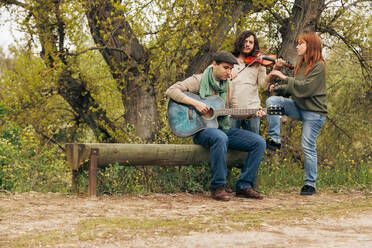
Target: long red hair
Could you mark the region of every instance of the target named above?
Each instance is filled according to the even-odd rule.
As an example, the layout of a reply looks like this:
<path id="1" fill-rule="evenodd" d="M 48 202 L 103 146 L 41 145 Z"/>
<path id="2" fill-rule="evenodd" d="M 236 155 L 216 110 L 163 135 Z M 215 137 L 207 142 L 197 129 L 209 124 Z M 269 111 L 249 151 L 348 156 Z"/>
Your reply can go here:
<path id="1" fill-rule="evenodd" d="M 312 32 L 310 33 L 306 33 L 302 34 L 298 37 L 297 42 L 300 43 L 305 42 L 306 44 L 306 50 L 304 56 L 301 57 L 295 70 L 296 75 L 299 71 L 304 61 L 305 61 L 306 65 L 305 74 L 306 76 L 312 68 L 318 61 L 322 60 L 326 67 L 326 62 L 322 55 L 322 43 L 319 37 L 316 33 Z"/>

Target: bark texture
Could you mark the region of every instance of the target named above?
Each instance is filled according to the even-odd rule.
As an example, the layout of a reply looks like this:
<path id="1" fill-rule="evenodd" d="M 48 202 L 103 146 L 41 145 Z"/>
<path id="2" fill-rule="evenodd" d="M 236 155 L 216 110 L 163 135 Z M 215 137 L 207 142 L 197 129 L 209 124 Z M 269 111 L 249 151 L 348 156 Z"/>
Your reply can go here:
<path id="1" fill-rule="evenodd" d="M 115 8 L 111 1 L 97 0 L 88 0 L 86 3 L 86 13 L 91 33 L 96 44 L 106 48 L 100 50 L 106 62 L 109 66 L 112 74 L 117 83 L 117 86 L 122 95 L 122 100 L 125 111 L 125 118 L 126 122 L 134 127 L 138 136 L 144 140 L 149 141 L 153 140 L 158 122 L 158 118 L 157 105 L 154 84 L 147 73 L 148 69 L 148 59 L 147 61 L 145 50 L 136 37 L 131 27 L 125 18 L 125 14 L 121 11 Z"/>
<path id="2" fill-rule="evenodd" d="M 115 127 L 113 123 L 108 118 L 105 111 L 99 106 L 91 95 L 89 91 L 86 86 L 86 82 L 81 79 L 74 79 L 69 71 L 66 70 L 60 74 L 58 81 L 58 92 L 69 104 L 76 113 L 77 114 L 76 121 L 79 123 L 84 123 L 88 125 L 94 133 L 98 140 L 105 142 L 118 142 L 112 135 L 115 131 Z"/>
<path id="3" fill-rule="evenodd" d="M 282 25 L 280 31 L 282 38 L 282 42 L 281 47 L 279 52 L 279 56 L 287 60 L 293 64 L 297 62 L 297 58 L 296 47 L 297 37 L 304 32 L 308 32 L 315 31 L 321 15 L 325 7 L 325 0 L 319 0 L 315 1 L 313 0 L 296 0 L 291 11 L 289 18 L 281 19 L 279 18 Z"/>
<path id="4" fill-rule="evenodd" d="M 233 25 L 237 22 L 240 17 L 246 14 L 251 11 L 257 12 L 263 9 L 253 5 L 251 1 L 234 1 L 233 5 L 234 6 L 230 7 L 232 11 L 230 12 L 227 11 L 224 15 L 217 19 L 216 20 L 217 25 L 214 33 L 216 37 L 212 40 L 207 40 L 201 47 L 196 55 L 192 58 L 188 67 L 186 70 L 186 78 L 196 73 L 201 73 L 212 61 L 212 57 L 214 53 L 218 50 L 221 44 Z"/>

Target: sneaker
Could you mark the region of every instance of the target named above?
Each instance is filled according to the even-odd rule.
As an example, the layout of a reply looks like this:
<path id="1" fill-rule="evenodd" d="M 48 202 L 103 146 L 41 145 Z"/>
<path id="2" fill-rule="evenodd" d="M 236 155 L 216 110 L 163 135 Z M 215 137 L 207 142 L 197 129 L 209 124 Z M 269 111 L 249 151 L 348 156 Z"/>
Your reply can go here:
<path id="1" fill-rule="evenodd" d="M 229 193 L 227 193 L 224 185 L 223 185 L 219 187 L 214 190 L 211 190 L 212 196 L 212 198 L 217 199 L 215 200 L 229 201 L 231 197 Z"/>
<path id="2" fill-rule="evenodd" d="M 309 185 L 304 185 L 301 190 L 300 195 L 312 195 L 316 193 L 316 189 L 313 187 Z"/>
<path id="3" fill-rule="evenodd" d="M 266 143 L 267 149 L 274 150 L 272 151 L 280 150 L 281 146 L 281 143 L 278 143 L 271 139 L 271 138 L 267 138 L 269 139 L 266 139 Z"/>

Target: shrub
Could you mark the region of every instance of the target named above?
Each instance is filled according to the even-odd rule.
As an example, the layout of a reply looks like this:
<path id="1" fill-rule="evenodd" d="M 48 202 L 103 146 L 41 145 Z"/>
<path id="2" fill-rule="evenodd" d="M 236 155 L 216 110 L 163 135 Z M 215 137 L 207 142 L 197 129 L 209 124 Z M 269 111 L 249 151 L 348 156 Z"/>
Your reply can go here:
<path id="1" fill-rule="evenodd" d="M 61 152 L 58 146 L 47 142 L 43 143 L 39 140 L 35 138 L 36 136 L 35 130 L 30 126 L 22 129 L 16 123 L 9 121 L 4 121 L 0 127 L 0 188 L 4 190 L 22 192 L 26 191 L 57 192 L 65 192 L 70 190 L 71 175 L 65 161 L 61 156 Z M 6 113 L 6 111 L 1 110 L 4 106 L 0 107 L 0 113 Z"/>

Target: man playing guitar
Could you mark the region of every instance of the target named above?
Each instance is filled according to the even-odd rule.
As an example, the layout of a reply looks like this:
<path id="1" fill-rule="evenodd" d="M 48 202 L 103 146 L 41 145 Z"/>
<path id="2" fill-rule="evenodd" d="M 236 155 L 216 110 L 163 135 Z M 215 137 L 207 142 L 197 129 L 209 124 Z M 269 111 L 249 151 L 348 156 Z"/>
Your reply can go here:
<path id="1" fill-rule="evenodd" d="M 212 175 L 211 190 L 213 199 L 228 201 L 231 197 L 226 190 L 226 186 L 227 166 L 226 161 L 228 148 L 248 152 L 239 178 L 236 184 L 236 196 L 263 200 L 264 196 L 253 189 L 258 169 L 266 148 L 266 141 L 259 135 L 250 131 L 236 128 L 230 128 L 229 116 L 218 117 L 218 128 L 206 128 L 194 134 L 193 139 L 194 143 L 209 148 L 210 152 L 211 170 Z M 211 107 L 204 103 L 186 95 L 185 91 L 191 92 L 196 94 L 203 98 L 213 95 L 218 95 L 224 99 L 226 104 L 227 90 L 232 68 L 237 62 L 236 58 L 229 52 L 219 51 L 213 57 L 213 63 L 201 75 L 194 75 L 181 82 L 177 82 L 167 89 L 166 94 L 173 100 L 177 102 L 193 106 L 196 110 L 202 114 L 207 113 Z M 258 110 L 255 115 L 261 117 L 265 115 L 264 111 Z"/>

